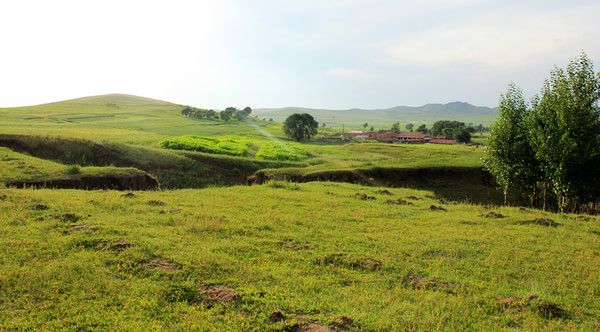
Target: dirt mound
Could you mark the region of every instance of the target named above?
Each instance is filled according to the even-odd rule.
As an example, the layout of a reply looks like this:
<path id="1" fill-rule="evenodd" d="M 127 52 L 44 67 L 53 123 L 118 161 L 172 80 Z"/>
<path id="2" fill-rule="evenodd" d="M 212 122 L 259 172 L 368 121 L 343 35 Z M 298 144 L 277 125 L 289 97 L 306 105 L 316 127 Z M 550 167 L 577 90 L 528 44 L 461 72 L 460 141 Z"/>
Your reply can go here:
<path id="1" fill-rule="evenodd" d="M 493 211 L 480 215 L 481 217 L 493 219 L 498 219 L 505 218 L 505 216 L 499 213 Z"/>
<path id="2" fill-rule="evenodd" d="M 277 311 L 273 311 L 269 316 L 269 320 L 272 322 L 277 322 L 281 321 L 285 319 L 285 315 L 280 311 L 276 310 Z"/>
<path id="3" fill-rule="evenodd" d="M 376 198 L 363 193 L 356 193 L 355 196 L 357 199 L 362 200 L 375 200 Z"/>
<path id="4" fill-rule="evenodd" d="M 392 192 L 391 192 L 388 190 L 380 190 L 376 191 L 376 194 L 385 195 L 393 195 Z"/>
<path id="5" fill-rule="evenodd" d="M 73 224 L 75 225 L 71 225 L 62 233 L 67 234 L 71 234 L 73 233 L 87 231 L 94 232 L 98 230 L 99 229 L 95 226 L 87 224 Z"/>
<path id="6" fill-rule="evenodd" d="M 47 210 L 50 208 L 47 205 L 38 203 L 31 206 L 31 210 L 40 211 Z"/>
<path id="7" fill-rule="evenodd" d="M 444 208 L 439 206 L 431 205 L 430 208 L 431 211 L 438 211 L 445 212 L 448 210 Z"/>
<path id="8" fill-rule="evenodd" d="M 159 270 L 164 272 L 168 272 L 170 273 L 175 272 L 181 269 L 180 265 L 168 259 L 161 257 L 157 257 L 149 261 L 141 262 L 145 269 L 150 270 Z"/>
<path id="9" fill-rule="evenodd" d="M 451 294 L 455 294 L 454 290 L 457 286 L 456 283 L 422 275 L 418 274 L 408 273 L 404 278 L 402 283 L 407 287 L 414 289 L 424 290 L 439 291 L 445 292 Z"/>
<path id="10" fill-rule="evenodd" d="M 155 190 L 159 188 L 158 180 L 147 174 L 137 174 L 131 175 L 84 176 L 77 178 L 52 179 L 25 181 L 14 181 L 6 184 L 7 187 L 24 188 L 40 188 L 63 189 L 72 189 L 95 190 L 103 189 L 112 190 Z"/>
<path id="11" fill-rule="evenodd" d="M 344 316 L 340 316 L 336 318 L 330 323 L 330 327 L 336 330 L 348 330 L 354 321 L 354 319 L 350 317 Z"/>
<path id="12" fill-rule="evenodd" d="M 501 313 L 510 312 L 521 312 L 529 308 L 531 310 L 536 313 L 541 317 L 545 319 L 556 319 L 560 318 L 564 319 L 569 317 L 569 313 L 561 307 L 558 304 L 542 300 L 537 295 L 533 294 L 526 298 L 512 297 L 497 297 L 498 305 L 498 309 Z"/>
<path id="13" fill-rule="evenodd" d="M 386 199 L 385 204 L 392 205 L 414 205 L 414 204 L 405 200 L 401 199 L 397 199 L 395 200 L 387 200 Z"/>
<path id="14" fill-rule="evenodd" d="M 525 225 L 536 225 L 548 227 L 556 227 L 560 225 L 560 224 L 551 219 L 547 218 L 535 218 L 537 219 L 522 221 L 521 221 L 516 224 Z"/>
<path id="15" fill-rule="evenodd" d="M 216 303 L 227 303 L 236 301 L 240 299 L 241 295 L 231 288 L 227 286 L 221 285 L 215 285 L 209 287 L 205 289 L 204 294 L 211 302 Z"/>

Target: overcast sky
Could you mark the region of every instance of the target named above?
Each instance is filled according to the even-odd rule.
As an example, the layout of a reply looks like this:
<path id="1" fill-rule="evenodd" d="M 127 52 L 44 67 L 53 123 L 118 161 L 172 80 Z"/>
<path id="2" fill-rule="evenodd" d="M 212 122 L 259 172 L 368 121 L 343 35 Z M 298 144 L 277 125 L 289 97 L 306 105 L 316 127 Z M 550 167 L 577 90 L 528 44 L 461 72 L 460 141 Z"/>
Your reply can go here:
<path id="1" fill-rule="evenodd" d="M 28 105 L 83 96 L 110 93 L 128 93 L 202 107 L 250 106 L 254 107 L 299 106 L 330 108 L 381 108 L 399 105 L 420 105 L 432 102 L 464 101 L 479 105 L 496 106 L 499 95 L 512 80 L 521 85 L 529 97 L 536 92 L 554 65 L 563 65 L 584 49 L 600 69 L 600 0 L 530 0 L 526 1 L 464 0 L 449 1 L 437 0 L 406 1 L 396 0 L 283 0 L 145 1 L 123 0 L 12 0 L 0 2 L 0 106 Z"/>

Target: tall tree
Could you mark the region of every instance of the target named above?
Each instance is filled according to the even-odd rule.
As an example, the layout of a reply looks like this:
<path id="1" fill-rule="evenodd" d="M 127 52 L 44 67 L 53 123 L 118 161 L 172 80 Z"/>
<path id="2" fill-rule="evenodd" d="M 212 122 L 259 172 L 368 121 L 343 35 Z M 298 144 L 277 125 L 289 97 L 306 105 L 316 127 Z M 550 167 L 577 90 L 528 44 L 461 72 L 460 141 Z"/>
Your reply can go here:
<path id="1" fill-rule="evenodd" d="M 285 121 L 283 127 L 284 132 L 288 137 L 292 138 L 297 141 L 306 140 L 317 134 L 318 128 L 318 123 L 310 114 L 304 113 L 300 114 L 296 113 L 289 116 Z"/>
<path id="2" fill-rule="evenodd" d="M 508 204 L 508 195 L 510 190 L 516 190 L 529 193 L 533 196 L 536 183 L 536 171 L 537 167 L 533 151 L 529 141 L 527 128 L 528 110 L 522 91 L 512 83 L 505 94 L 500 97 L 499 112 L 497 120 L 492 124 L 490 136 L 484 159 L 484 165 L 494 177 L 503 190 L 504 196 L 504 205 Z"/>
<path id="3" fill-rule="evenodd" d="M 411 123 L 407 123 L 409 124 L 406 124 L 405 128 L 409 131 L 412 132 L 414 127 L 415 126 Z"/>
<path id="4" fill-rule="evenodd" d="M 598 109 L 598 101 L 600 97 L 600 77 L 595 74 L 592 63 L 584 52 L 578 58 L 571 61 L 566 69 L 558 68 L 552 71 L 550 77 L 545 83 L 540 97 L 534 100 L 534 104 L 531 123 L 531 140 L 545 176 L 549 181 L 556 197 L 559 210 L 563 211 L 580 203 L 598 198 L 597 181 L 599 177 L 600 147 L 600 113 Z"/>

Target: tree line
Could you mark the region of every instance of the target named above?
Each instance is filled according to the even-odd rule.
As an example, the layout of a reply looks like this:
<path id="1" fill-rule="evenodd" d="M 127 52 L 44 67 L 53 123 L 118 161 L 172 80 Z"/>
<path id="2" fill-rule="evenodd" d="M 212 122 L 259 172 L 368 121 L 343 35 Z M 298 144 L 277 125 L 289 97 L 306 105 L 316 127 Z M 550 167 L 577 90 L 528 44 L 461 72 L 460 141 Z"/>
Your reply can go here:
<path id="1" fill-rule="evenodd" d="M 198 119 L 219 120 L 228 121 L 233 118 L 240 120 L 244 120 L 252 114 L 252 110 L 250 107 L 246 107 L 240 110 L 234 107 L 229 107 L 222 111 L 218 112 L 214 110 L 210 109 L 202 109 L 189 106 L 185 106 L 181 111 L 181 114 L 187 117 Z"/>
<path id="2" fill-rule="evenodd" d="M 484 161 L 484 165 L 494 177 L 504 193 L 504 203 L 509 205 L 509 197 L 519 200 L 527 199 L 532 206 L 540 206 L 545 210 L 552 203 L 560 212 L 581 210 L 585 205 L 599 201 L 600 195 L 600 112 L 598 102 L 600 96 L 600 74 L 596 74 L 592 63 L 586 54 L 582 53 L 579 57 L 570 61 L 566 68 L 555 68 L 545 82 L 539 94 L 533 97 L 529 107 L 526 102 L 521 89 L 514 84 L 509 85 L 507 92 L 500 97 L 499 115 L 492 127 Z"/>

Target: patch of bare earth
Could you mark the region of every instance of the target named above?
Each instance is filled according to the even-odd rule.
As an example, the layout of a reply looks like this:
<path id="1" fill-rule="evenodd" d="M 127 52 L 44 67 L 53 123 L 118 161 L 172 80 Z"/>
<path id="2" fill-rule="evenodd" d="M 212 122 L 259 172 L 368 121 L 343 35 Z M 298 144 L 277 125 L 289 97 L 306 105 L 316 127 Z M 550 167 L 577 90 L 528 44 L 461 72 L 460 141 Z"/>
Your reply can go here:
<path id="1" fill-rule="evenodd" d="M 500 219 L 505 218 L 505 216 L 499 213 L 492 211 L 481 215 L 481 217 L 492 219 Z"/>
<path id="2" fill-rule="evenodd" d="M 209 300 L 213 303 L 228 303 L 236 301 L 240 299 L 241 295 L 231 288 L 227 286 L 221 285 L 216 285 L 212 286 L 204 288 L 204 294 L 208 300 Z"/>
<path id="3" fill-rule="evenodd" d="M 94 232 L 98 230 L 99 229 L 95 226 L 87 224 L 73 224 L 68 227 L 63 233 L 68 234 L 70 234 L 78 232 L 83 232 L 85 231 L 90 232 Z"/>
<path id="4" fill-rule="evenodd" d="M 547 218 L 535 218 L 537 219 L 521 221 L 516 224 L 527 225 L 536 225 L 548 227 L 556 227 L 560 225 L 560 224 L 551 219 Z"/>
<path id="5" fill-rule="evenodd" d="M 181 269 L 180 265 L 166 258 L 161 257 L 157 257 L 152 259 L 148 261 L 142 262 L 142 266 L 147 270 L 157 270 L 172 273 L 177 271 Z"/>
<path id="6" fill-rule="evenodd" d="M 387 200 L 386 199 L 385 204 L 392 205 L 413 205 L 413 203 L 407 201 L 402 199 L 397 199 L 395 200 Z"/>
<path id="7" fill-rule="evenodd" d="M 437 278 L 424 276 L 425 275 L 413 274 L 412 273 L 405 276 L 403 283 L 406 286 L 414 289 L 423 290 L 438 291 L 445 292 L 450 294 L 454 294 L 457 286 L 455 282 L 443 280 Z"/>
<path id="8" fill-rule="evenodd" d="M 291 239 L 284 239 L 278 243 L 279 246 L 286 249 L 295 250 L 308 250 L 314 248 L 310 244 Z"/>
<path id="9" fill-rule="evenodd" d="M 434 205 L 431 205 L 430 208 L 431 211 L 436 211 L 445 212 L 448 210 L 443 207 L 438 206 Z"/>
<path id="10" fill-rule="evenodd" d="M 356 193 L 354 197 L 360 200 L 362 200 L 369 201 L 377 199 L 375 198 L 377 197 L 366 195 L 368 194 L 360 193 Z"/>
<path id="11" fill-rule="evenodd" d="M 527 309 L 529 309 L 536 313 L 541 317 L 545 319 L 563 319 L 569 317 L 569 313 L 557 304 L 540 299 L 537 295 L 533 294 L 525 298 L 513 297 L 497 297 L 498 304 L 498 308 L 501 313 L 514 312 L 521 312 Z"/>

